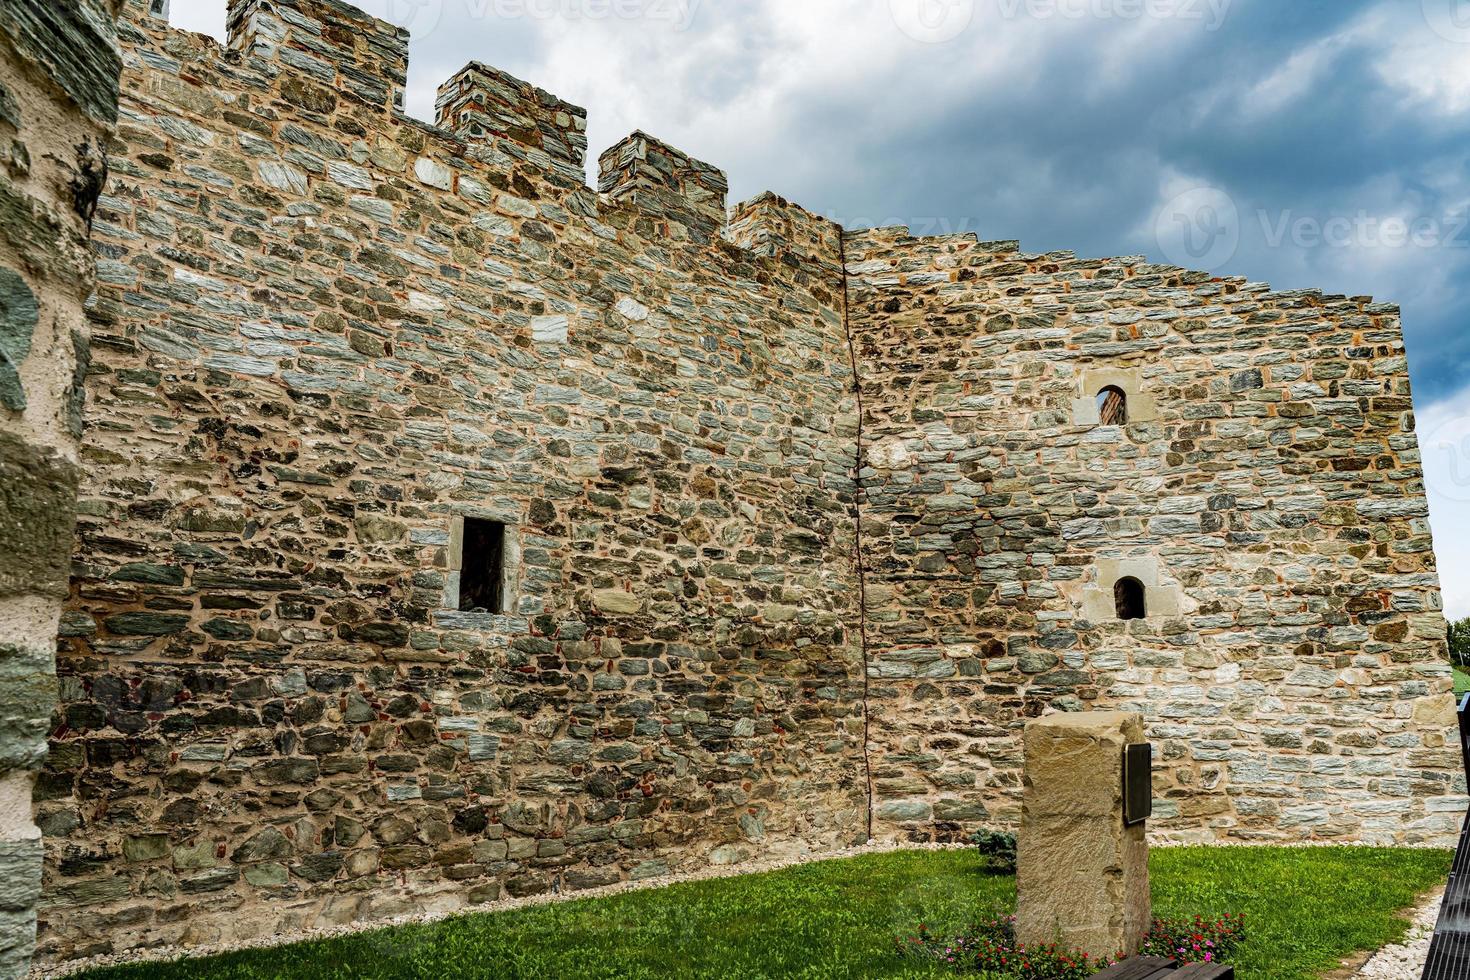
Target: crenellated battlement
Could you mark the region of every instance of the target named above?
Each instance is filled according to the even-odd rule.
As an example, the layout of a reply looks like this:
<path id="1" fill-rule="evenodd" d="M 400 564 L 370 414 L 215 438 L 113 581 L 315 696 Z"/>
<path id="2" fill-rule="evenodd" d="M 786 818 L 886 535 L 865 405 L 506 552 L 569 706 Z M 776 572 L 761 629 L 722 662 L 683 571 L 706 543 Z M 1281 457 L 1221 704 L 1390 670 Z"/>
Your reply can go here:
<path id="1" fill-rule="evenodd" d="M 507 73 L 478 62 L 472 62 L 438 89 L 436 124 L 470 143 L 491 138 L 507 139 L 531 150 L 544 152 L 554 166 L 565 168 L 585 181 L 587 115 L 585 110 Z"/>
<path id="2" fill-rule="evenodd" d="M 225 48 L 269 80 L 295 112 L 325 118 L 351 106 L 378 110 L 427 134 L 463 143 L 463 157 L 501 167 L 507 151 L 564 187 L 587 186 L 587 110 L 493 66 L 473 60 L 438 88 L 433 125 L 424 125 L 403 116 L 403 96 L 408 70 L 408 32 L 338 0 L 228 0 L 228 39 Z M 739 207 L 733 226 L 727 208 L 728 180 L 724 171 L 642 131 L 637 131 L 600 155 L 597 190 L 634 216 L 632 224 L 639 234 L 707 245 L 724 238 L 764 258 L 829 260 L 841 251 L 841 227 L 768 192 Z M 129 0 L 128 16 L 143 24 L 166 24 L 169 11 L 167 0 Z M 351 105 L 338 106 L 336 95 L 346 96 Z M 308 187 L 316 176 L 302 177 Z"/>
<path id="3" fill-rule="evenodd" d="M 275 73 L 294 73 L 302 80 L 322 84 L 366 106 L 388 112 L 403 110 L 409 60 L 408 55 L 409 32 L 337 0 L 229 0 L 227 21 L 228 47 Z"/>
<path id="4" fill-rule="evenodd" d="M 630 204 L 662 221 L 664 232 L 674 237 L 710 242 L 724 228 L 727 219 L 726 204 L 728 181 L 723 171 L 699 160 L 641 131 L 637 131 L 600 155 L 599 190 L 614 200 Z"/>
<path id="5" fill-rule="evenodd" d="M 767 192 L 737 206 L 730 218 L 726 233 L 732 242 L 758 255 L 792 261 L 806 260 L 817 263 L 841 262 L 843 232 L 841 225 L 815 214 L 771 192 Z"/>

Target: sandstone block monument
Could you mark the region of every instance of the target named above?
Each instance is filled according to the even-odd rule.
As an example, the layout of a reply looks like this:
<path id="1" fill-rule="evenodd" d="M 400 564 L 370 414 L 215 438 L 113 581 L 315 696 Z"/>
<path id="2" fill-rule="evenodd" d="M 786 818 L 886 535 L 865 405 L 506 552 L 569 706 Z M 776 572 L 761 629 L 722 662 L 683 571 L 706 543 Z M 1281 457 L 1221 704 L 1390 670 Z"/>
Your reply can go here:
<path id="1" fill-rule="evenodd" d="M 100 194 L 86 230 L 36 149 L 12 214 L 57 216 L 5 229 L 59 244 L 56 254 L 14 238 L 0 257 L 42 304 L 26 357 L 26 294 L 0 278 L 0 341 L 28 402 L 0 372 L 5 467 L 51 476 L 6 482 L 51 493 L 22 500 L 32 574 L 1 597 L 23 681 L 5 833 L 34 859 L 33 821 L 45 834 L 38 948 L 46 961 L 161 944 L 196 944 L 622 882 L 877 839 L 950 840 L 1022 819 L 1022 726 L 1043 715 L 1092 709 L 1135 712 L 1158 752 L 1152 833 L 1187 839 L 1452 841 L 1466 786 L 1446 734 L 1451 684 L 1399 311 L 1369 298 L 1294 291 L 1127 258 L 1092 259 L 967 236 L 916 238 L 902 228 L 848 230 L 771 193 L 731 207 L 724 172 L 642 131 L 588 160 L 587 113 L 570 100 L 475 61 L 441 86 L 434 121 L 404 115 L 408 34 L 337 0 L 230 0 L 227 43 L 170 28 L 161 0 L 127 0 L 117 29 L 123 72 L 106 184 L 74 148 L 105 124 L 111 88 L 77 90 L 57 154 Z M 39 118 L 17 55 L 6 66 L 0 147 Z M 28 1 L 0 6 L 6 45 L 24 34 L 9 12 L 67 7 Z M 90 360 L 79 321 L 93 257 Z M 119 60 L 99 27 L 95 76 Z"/>
<path id="2" fill-rule="evenodd" d="M 1026 724 L 1024 735 L 1025 768 L 1022 813 L 1017 845 L 1018 940 L 1027 946 L 1053 943 L 1090 954 L 1095 960 L 1137 953 L 1151 921 L 1146 827 L 1143 823 L 1125 824 L 1124 759 L 1126 747 L 1146 742 L 1142 716 L 1132 712 L 1088 712 L 1055 715 Z"/>

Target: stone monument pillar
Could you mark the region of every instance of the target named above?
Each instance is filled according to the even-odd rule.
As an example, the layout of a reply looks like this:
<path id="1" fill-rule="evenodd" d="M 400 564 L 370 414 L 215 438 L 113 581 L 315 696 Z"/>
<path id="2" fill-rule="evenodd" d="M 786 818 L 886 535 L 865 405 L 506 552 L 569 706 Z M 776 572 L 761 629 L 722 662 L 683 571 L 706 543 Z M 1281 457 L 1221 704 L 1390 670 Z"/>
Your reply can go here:
<path id="1" fill-rule="evenodd" d="M 1055 943 L 1099 957 L 1136 954 L 1151 919 L 1147 846 L 1144 823 L 1125 826 L 1124 758 L 1127 747 L 1146 743 L 1141 716 L 1131 713 L 1057 714 L 1031 722 L 1024 731 L 1025 769 L 1022 823 L 1018 841 L 1018 940 L 1026 944 Z"/>

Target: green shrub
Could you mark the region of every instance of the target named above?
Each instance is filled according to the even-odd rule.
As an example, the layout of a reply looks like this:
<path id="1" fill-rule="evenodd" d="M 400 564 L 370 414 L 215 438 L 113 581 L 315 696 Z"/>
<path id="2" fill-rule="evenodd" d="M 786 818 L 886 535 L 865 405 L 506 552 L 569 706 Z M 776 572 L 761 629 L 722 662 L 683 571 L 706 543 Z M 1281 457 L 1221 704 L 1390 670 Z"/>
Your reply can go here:
<path id="1" fill-rule="evenodd" d="M 1017 850 L 1017 841 L 1015 833 L 987 830 L 980 830 L 971 836 L 970 840 L 987 859 L 991 868 L 998 873 L 1014 874 L 1016 870 Z"/>

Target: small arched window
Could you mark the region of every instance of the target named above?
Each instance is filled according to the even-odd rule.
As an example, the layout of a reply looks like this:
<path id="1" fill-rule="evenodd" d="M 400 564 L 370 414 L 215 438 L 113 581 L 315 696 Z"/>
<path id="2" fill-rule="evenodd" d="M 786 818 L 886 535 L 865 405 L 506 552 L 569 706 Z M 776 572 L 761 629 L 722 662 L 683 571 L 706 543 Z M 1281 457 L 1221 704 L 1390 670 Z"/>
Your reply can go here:
<path id="1" fill-rule="evenodd" d="M 1119 580 L 1114 587 L 1114 591 L 1117 619 L 1125 621 L 1146 619 L 1146 593 L 1144 584 L 1136 578 L 1126 577 Z"/>
<path id="2" fill-rule="evenodd" d="M 1126 392 L 1115 386 L 1109 386 L 1102 389 L 1097 396 L 1100 424 L 1105 425 L 1126 425 L 1128 420 Z"/>

